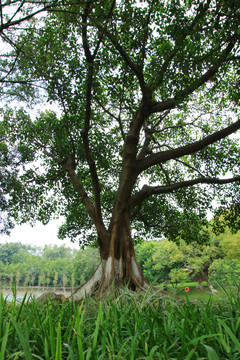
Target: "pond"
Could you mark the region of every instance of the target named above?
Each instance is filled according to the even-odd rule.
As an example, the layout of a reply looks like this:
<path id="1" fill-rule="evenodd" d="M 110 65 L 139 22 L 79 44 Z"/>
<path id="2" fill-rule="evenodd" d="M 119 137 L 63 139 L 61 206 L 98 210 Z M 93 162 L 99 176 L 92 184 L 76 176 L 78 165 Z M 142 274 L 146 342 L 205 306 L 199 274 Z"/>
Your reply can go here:
<path id="1" fill-rule="evenodd" d="M 69 296 L 71 295 L 71 291 L 68 287 L 68 289 L 58 288 L 55 289 L 51 288 L 40 288 L 36 287 L 38 288 L 21 288 L 17 289 L 16 298 L 20 303 L 21 301 L 25 295 L 26 291 L 27 292 L 26 301 L 29 297 L 33 297 L 37 298 L 41 296 L 43 294 L 47 292 L 53 291 L 57 294 L 62 294 L 65 296 Z M 12 301 L 14 297 L 13 298 L 13 293 L 11 289 L 0 289 L 0 294 L 2 292 L 4 300 L 6 297 L 8 301 Z"/>

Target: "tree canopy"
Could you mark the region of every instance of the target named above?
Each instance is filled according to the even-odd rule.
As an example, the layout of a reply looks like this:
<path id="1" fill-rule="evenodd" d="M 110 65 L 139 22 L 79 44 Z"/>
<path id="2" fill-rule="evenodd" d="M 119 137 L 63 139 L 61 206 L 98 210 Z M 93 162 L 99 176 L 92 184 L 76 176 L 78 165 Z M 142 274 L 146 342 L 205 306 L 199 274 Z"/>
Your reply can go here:
<path id="1" fill-rule="evenodd" d="M 45 224 L 54 215 L 65 215 L 66 222 L 59 230 L 59 237 L 78 238 L 82 245 L 98 240 L 101 258 L 105 260 L 112 256 L 118 260 L 133 257 L 130 222 L 136 236 L 166 237 L 170 239 L 203 242 L 209 237 L 203 227 L 207 222 L 207 211 L 212 209 L 212 201 L 217 200 L 219 220 L 223 221 L 230 210 L 231 217 L 228 223 L 235 231 L 239 229 L 239 164 L 239 139 L 232 135 L 240 128 L 239 111 L 239 27 L 240 9 L 237 1 L 187 0 L 120 1 L 87 1 L 77 4 L 57 3 L 53 11 L 33 22 L 29 28 L 14 34 L 14 44 L 22 49 L 15 61 L 17 75 L 26 81 L 26 92 L 32 99 L 41 103 L 43 108 L 37 115 L 31 106 L 27 111 L 28 101 L 23 102 L 23 107 L 3 107 L 1 125 L 6 141 L 6 146 L 14 151 L 24 150 L 26 161 L 30 163 L 17 174 L 19 187 L 8 194 L 8 206 L 10 215 L 19 222 L 42 220 Z M 52 103 L 52 108 L 44 109 L 45 103 Z M 131 265 L 127 265 L 123 273 L 128 273 Z M 27 91 L 30 82 L 32 93 Z M 222 228 L 219 221 L 217 228 Z"/>

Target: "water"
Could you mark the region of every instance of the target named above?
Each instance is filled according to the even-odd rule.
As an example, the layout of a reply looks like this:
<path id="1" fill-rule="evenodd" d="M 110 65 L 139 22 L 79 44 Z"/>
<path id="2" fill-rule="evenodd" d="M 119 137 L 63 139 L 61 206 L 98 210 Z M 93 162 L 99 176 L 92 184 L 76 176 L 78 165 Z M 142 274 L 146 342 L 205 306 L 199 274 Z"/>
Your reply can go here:
<path id="1" fill-rule="evenodd" d="M 37 298 L 41 296 L 41 295 L 45 293 L 54 291 L 57 294 L 62 294 L 67 297 L 71 295 L 71 291 L 68 290 L 70 289 L 64 291 L 62 288 L 58 289 L 51 289 L 43 288 L 45 289 L 33 288 L 30 288 L 26 289 L 17 289 L 16 297 L 17 301 L 21 302 L 27 290 L 27 292 L 26 301 L 29 297 L 33 297 Z M 6 297 L 8 301 L 12 301 L 14 297 L 11 289 L 0 289 L 0 291 L 3 295 L 4 300 Z"/>

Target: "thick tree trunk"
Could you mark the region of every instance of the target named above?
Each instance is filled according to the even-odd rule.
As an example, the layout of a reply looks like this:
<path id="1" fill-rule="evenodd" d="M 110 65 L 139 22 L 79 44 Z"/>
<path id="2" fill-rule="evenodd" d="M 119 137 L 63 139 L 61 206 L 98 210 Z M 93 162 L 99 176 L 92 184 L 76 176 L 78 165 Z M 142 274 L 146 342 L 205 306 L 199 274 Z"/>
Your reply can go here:
<path id="1" fill-rule="evenodd" d="M 73 293 L 73 300 L 77 301 L 81 299 L 86 295 L 93 295 L 97 294 L 102 295 L 111 287 L 116 288 L 123 288 L 127 287 L 132 290 L 140 289 L 144 290 L 149 287 L 148 283 L 145 279 L 136 259 L 128 221 L 126 217 L 123 217 L 122 219 L 115 223 L 112 227 L 108 241 L 105 239 L 99 239 L 99 246 L 101 258 L 101 262 L 92 277 L 84 284 Z"/>
<path id="2" fill-rule="evenodd" d="M 203 287 L 202 282 L 205 281 L 207 282 L 207 285 L 210 290 L 213 293 L 211 294 L 215 294 L 219 292 L 213 288 L 213 287 L 208 280 L 208 275 L 206 271 L 201 270 L 198 274 L 197 272 L 195 279 L 198 283 L 199 284 L 195 287 L 198 288 L 202 291 L 203 291 Z"/>

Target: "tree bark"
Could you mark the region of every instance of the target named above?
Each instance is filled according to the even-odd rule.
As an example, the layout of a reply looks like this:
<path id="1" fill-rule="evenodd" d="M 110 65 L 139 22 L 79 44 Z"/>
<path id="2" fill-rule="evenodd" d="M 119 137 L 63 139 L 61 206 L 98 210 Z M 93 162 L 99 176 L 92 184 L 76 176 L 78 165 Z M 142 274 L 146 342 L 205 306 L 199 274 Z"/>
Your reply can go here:
<path id="1" fill-rule="evenodd" d="M 201 289 L 199 290 L 203 291 L 203 286 L 202 282 L 205 281 L 207 282 L 207 285 L 210 290 L 212 294 L 214 294 L 218 293 L 218 291 L 214 289 L 210 282 L 209 283 L 208 277 L 208 273 L 205 271 L 201 270 L 196 274 L 195 279 L 198 283 L 196 287 L 196 289 Z"/>
<path id="2" fill-rule="evenodd" d="M 99 245 L 101 261 L 98 267 L 91 278 L 85 283 L 77 289 L 75 291 L 72 296 L 74 301 L 78 301 L 85 297 L 85 295 L 96 295 L 103 296 L 111 287 L 124 289 L 126 287 L 132 290 L 138 289 L 143 290 L 147 289 L 149 285 L 142 272 L 137 262 L 130 230 L 128 218 L 128 214 L 124 213 L 113 225 L 108 239 L 99 239 Z"/>

